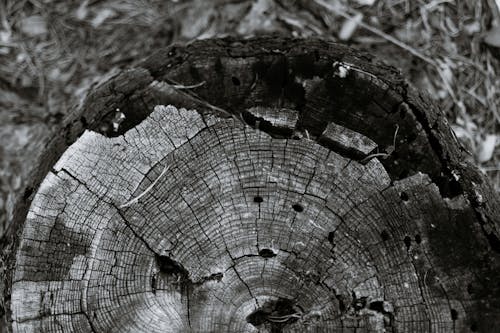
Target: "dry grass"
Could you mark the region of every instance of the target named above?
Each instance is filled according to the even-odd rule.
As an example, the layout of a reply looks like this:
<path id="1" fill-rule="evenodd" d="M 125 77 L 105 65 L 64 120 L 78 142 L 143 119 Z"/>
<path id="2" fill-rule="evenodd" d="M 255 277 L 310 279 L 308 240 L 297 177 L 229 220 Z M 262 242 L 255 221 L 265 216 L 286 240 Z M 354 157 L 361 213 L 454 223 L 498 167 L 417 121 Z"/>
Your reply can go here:
<path id="1" fill-rule="evenodd" d="M 331 40 L 345 39 L 347 43 L 367 50 L 400 69 L 417 86 L 428 91 L 440 103 L 462 144 L 471 152 L 470 156 L 492 179 L 496 187 L 500 191 L 500 151 L 496 148 L 490 157 L 486 148 L 500 144 L 500 79 L 500 50 L 490 49 L 482 42 L 485 33 L 500 22 L 500 15 L 496 0 L 376 0 L 370 5 L 361 5 L 369 0 L 218 0 L 214 1 L 120 0 L 0 0 L 0 124 L 0 138 L 9 140 L 0 150 L 0 234 L 2 225 L 4 203 L 21 185 L 23 151 L 17 143 L 32 139 L 35 126 L 56 121 L 68 111 L 70 105 L 79 101 L 93 82 L 148 55 L 155 49 L 173 42 L 233 34 L 245 36 L 273 32 L 305 37 L 318 35 Z"/>

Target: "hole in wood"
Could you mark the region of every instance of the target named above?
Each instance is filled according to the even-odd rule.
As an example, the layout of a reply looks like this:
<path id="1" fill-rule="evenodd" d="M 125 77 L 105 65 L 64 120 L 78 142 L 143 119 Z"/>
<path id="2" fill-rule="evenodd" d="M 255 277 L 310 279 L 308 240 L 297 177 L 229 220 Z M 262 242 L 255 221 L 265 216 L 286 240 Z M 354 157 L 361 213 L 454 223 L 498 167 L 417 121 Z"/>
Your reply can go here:
<path id="1" fill-rule="evenodd" d="M 416 235 L 415 236 L 415 241 L 417 244 L 421 244 L 422 240 L 420 235 L 418 234 Z"/>
<path id="2" fill-rule="evenodd" d="M 151 111 L 146 108 L 142 109 L 136 106 L 133 102 L 126 98 L 120 102 L 119 107 L 103 115 L 101 119 L 90 126 L 90 130 L 96 131 L 108 137 L 117 137 L 124 134 L 129 130 L 137 126 L 145 119 L 146 119 Z"/>
<path id="3" fill-rule="evenodd" d="M 451 317 L 453 321 L 454 319 L 454 321 L 458 319 L 458 313 L 455 309 L 451 309 Z"/>
<path id="4" fill-rule="evenodd" d="M 384 306 L 383 301 L 374 301 L 369 304 L 369 309 L 375 311 L 382 313 L 384 312 Z"/>
<path id="5" fill-rule="evenodd" d="M 345 302 L 345 297 L 343 295 L 337 294 L 335 296 L 338 302 L 340 312 L 343 313 L 345 312 L 347 308 Z"/>
<path id="6" fill-rule="evenodd" d="M 33 189 L 34 190 L 32 187 L 28 187 L 28 189 L 27 187 L 24 193 L 23 198 L 25 201 L 28 200 L 33 193 Z"/>
<path id="7" fill-rule="evenodd" d="M 384 229 L 381 233 L 381 237 L 383 241 L 386 241 L 390 239 L 390 237 L 389 233 L 385 230 Z"/>
<path id="8" fill-rule="evenodd" d="M 255 196 L 253 200 L 255 203 L 261 203 L 263 202 L 263 198 L 260 196 Z"/>
<path id="9" fill-rule="evenodd" d="M 446 198 L 453 198 L 459 195 L 463 194 L 463 189 L 459 182 L 452 176 L 438 175 L 440 176 L 432 177 L 433 182 L 438 186 L 441 195 Z"/>
<path id="10" fill-rule="evenodd" d="M 255 311 L 249 315 L 248 315 L 246 319 L 248 323 L 252 324 L 253 326 L 257 327 L 265 323 L 266 322 L 268 313 L 261 310 L 257 310 Z"/>
<path id="11" fill-rule="evenodd" d="M 181 264 L 167 256 L 157 255 L 156 256 L 156 261 L 159 267 L 160 271 L 160 272 L 171 275 L 176 274 L 183 276 L 188 276 L 188 272 L 187 271 Z"/>
<path id="12" fill-rule="evenodd" d="M 367 297 L 363 297 L 357 298 L 354 292 L 352 294 L 353 298 L 353 302 L 352 305 L 355 311 L 360 311 L 360 310 L 365 308 L 367 304 Z"/>
<path id="13" fill-rule="evenodd" d="M 477 323 L 473 322 L 470 327 L 470 328 L 472 332 L 476 332 L 477 330 Z"/>
<path id="14" fill-rule="evenodd" d="M 211 280 L 215 280 L 219 282 L 221 281 L 223 277 L 223 273 L 222 272 L 218 272 L 218 273 L 211 274 L 209 278 L 207 279 Z"/>
<path id="15" fill-rule="evenodd" d="M 220 282 L 223 278 L 224 276 L 222 272 L 219 272 L 215 273 L 210 274 L 212 275 L 201 277 L 203 278 L 198 281 L 194 283 L 199 285 L 204 283 L 208 281 L 215 281 Z"/>
<path id="16" fill-rule="evenodd" d="M 153 275 L 151 278 L 151 286 L 153 294 L 156 294 L 156 277 Z"/>
<path id="17" fill-rule="evenodd" d="M 258 327 L 264 324 L 269 324 L 272 332 L 282 332 L 283 327 L 286 325 L 297 321 L 301 314 L 295 308 L 294 301 L 281 298 L 275 301 L 269 301 L 264 304 L 258 309 L 253 312 L 246 317 L 246 321 L 256 327 Z"/>
<path id="18" fill-rule="evenodd" d="M 314 50 L 314 52 L 315 60 L 318 61 L 320 60 L 320 55 L 318 50 Z"/>
<path id="19" fill-rule="evenodd" d="M 81 118 L 80 116 L 80 121 L 82 125 L 83 128 L 86 128 L 88 125 L 88 123 L 85 117 L 83 115 Z"/>
<path id="20" fill-rule="evenodd" d="M 409 199 L 409 197 L 407 193 L 405 192 L 401 192 L 400 194 L 400 198 L 404 201 L 408 201 Z"/>
<path id="21" fill-rule="evenodd" d="M 405 236 L 404 241 L 404 243 L 407 248 L 408 251 L 411 245 L 411 238 L 409 236 Z"/>
<path id="22" fill-rule="evenodd" d="M 301 205 L 297 203 L 297 204 L 292 205 L 292 208 L 297 212 L 302 212 L 303 210 L 303 209 L 302 205 Z"/>
<path id="23" fill-rule="evenodd" d="M 407 103 L 401 103 L 398 108 L 399 110 L 399 115 L 401 119 L 404 119 L 409 111 L 410 111 L 409 107 Z"/>
<path id="24" fill-rule="evenodd" d="M 259 255 L 264 258 L 271 258 L 276 256 L 276 254 L 273 250 L 268 248 L 264 248 L 259 251 Z"/>
<path id="25" fill-rule="evenodd" d="M 491 233 L 490 232 L 487 236 L 488 241 L 491 247 L 495 252 L 500 253 L 500 240 L 495 234 Z"/>
<path id="26" fill-rule="evenodd" d="M 236 77 L 232 76 L 231 79 L 233 83 L 235 86 L 239 86 L 241 84 L 239 79 Z"/>
<path id="27" fill-rule="evenodd" d="M 334 235 L 335 235 L 333 231 L 331 232 L 329 232 L 328 236 L 328 240 L 330 243 L 331 244 L 334 246 L 335 246 L 334 241 Z"/>
<path id="28" fill-rule="evenodd" d="M 469 295 L 473 294 L 474 290 L 472 283 L 469 283 L 467 286 L 467 291 Z"/>

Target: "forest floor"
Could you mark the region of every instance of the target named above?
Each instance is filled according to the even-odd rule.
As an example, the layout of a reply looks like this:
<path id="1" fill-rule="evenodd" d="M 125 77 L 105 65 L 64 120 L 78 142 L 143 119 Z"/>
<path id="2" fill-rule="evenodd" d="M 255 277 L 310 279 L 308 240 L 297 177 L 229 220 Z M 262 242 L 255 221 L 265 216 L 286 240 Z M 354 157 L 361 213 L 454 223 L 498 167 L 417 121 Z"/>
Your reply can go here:
<path id="1" fill-rule="evenodd" d="M 153 0 L 0 0 L 0 236 L 6 225 L 5 208 L 24 182 L 23 156 L 30 154 L 29 143 L 67 114 L 71 106 L 81 101 L 89 87 L 148 55 L 158 48 L 176 42 L 188 42 L 195 39 L 235 35 L 244 37 L 270 33 L 277 33 L 300 37 L 320 36 L 333 41 L 341 41 L 375 54 L 383 61 L 400 69 L 410 82 L 429 93 L 440 104 L 462 145 L 470 152 L 469 156 L 492 180 L 496 188 L 500 192 L 500 149 L 495 149 L 500 143 L 500 0 L 254 0 L 179 1 Z"/>

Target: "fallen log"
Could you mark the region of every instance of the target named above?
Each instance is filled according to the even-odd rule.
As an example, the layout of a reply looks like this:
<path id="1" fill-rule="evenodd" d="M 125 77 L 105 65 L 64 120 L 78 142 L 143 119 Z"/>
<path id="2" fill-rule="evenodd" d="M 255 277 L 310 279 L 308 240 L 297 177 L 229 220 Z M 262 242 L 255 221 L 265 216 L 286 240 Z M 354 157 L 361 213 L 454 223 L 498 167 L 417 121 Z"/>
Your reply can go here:
<path id="1" fill-rule="evenodd" d="M 500 239 L 500 199 L 477 168 L 463 161 L 463 153 L 442 113 L 426 96 L 406 83 L 396 70 L 346 46 L 322 41 L 266 37 L 246 40 L 208 40 L 158 51 L 136 68 L 123 72 L 93 90 L 81 107 L 62 123 L 60 132 L 45 143 L 45 154 L 25 196 L 18 200 L 9 232 L 2 241 L 5 256 L 4 303 L 8 330 L 14 332 L 375 332 L 487 332 L 500 323 Z"/>

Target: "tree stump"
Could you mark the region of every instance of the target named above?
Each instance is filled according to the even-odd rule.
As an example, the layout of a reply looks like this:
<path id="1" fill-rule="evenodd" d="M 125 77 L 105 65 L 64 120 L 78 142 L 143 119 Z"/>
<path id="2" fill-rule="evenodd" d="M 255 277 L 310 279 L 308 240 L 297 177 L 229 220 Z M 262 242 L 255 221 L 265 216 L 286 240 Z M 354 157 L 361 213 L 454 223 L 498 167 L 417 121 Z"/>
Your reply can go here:
<path id="1" fill-rule="evenodd" d="M 61 131 L 45 143 L 46 153 L 29 187 L 38 191 L 18 199 L 11 232 L 3 241 L 6 263 L 4 300 L 9 332 L 488 332 L 500 325 L 500 244 L 499 199 L 482 174 L 463 160 L 463 154 L 441 111 L 426 97 L 407 84 L 394 69 L 348 47 L 323 41 L 265 37 L 246 40 L 229 39 L 198 41 L 186 46 L 174 45 L 151 56 L 138 67 L 122 73 L 96 88 L 61 126 Z"/>

